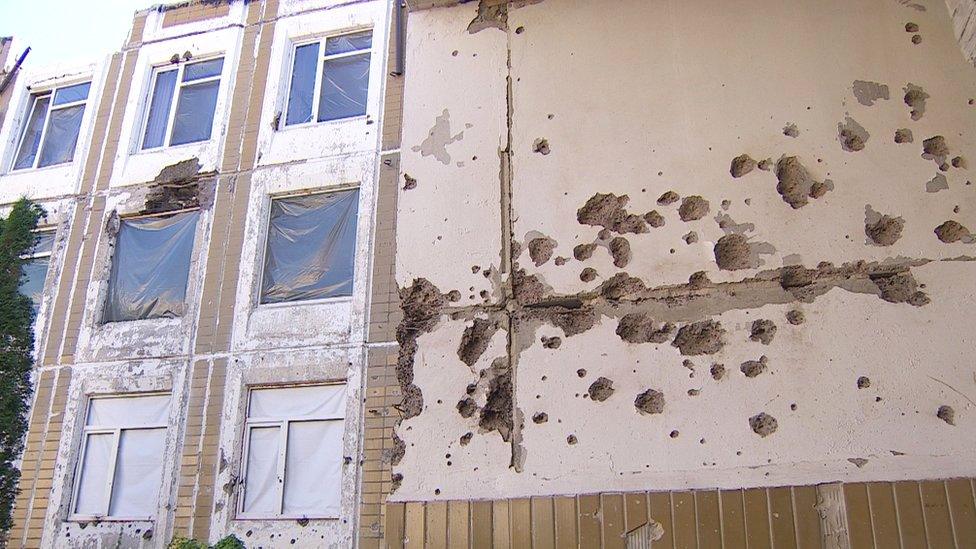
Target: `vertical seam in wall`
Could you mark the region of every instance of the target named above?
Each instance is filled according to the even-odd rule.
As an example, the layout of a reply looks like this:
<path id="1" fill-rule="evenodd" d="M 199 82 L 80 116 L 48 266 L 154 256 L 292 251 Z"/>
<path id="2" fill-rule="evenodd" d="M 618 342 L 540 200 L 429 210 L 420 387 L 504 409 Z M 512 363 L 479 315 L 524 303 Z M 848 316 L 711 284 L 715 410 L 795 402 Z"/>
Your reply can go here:
<path id="1" fill-rule="evenodd" d="M 799 546 L 801 538 L 798 525 L 799 522 L 796 501 L 795 491 L 794 487 L 790 487 L 790 499 L 791 509 L 793 517 L 793 525 L 794 538 Z"/>
<path id="2" fill-rule="evenodd" d="M 900 515 L 899 504 L 897 493 L 894 483 L 890 483 L 889 487 L 891 491 L 894 504 L 896 524 L 898 531 L 899 546 L 904 549 L 904 541 L 902 533 L 902 523 Z"/>
<path id="3" fill-rule="evenodd" d="M 766 504 L 767 520 L 768 530 L 771 548 L 772 547 L 775 549 L 775 538 L 773 528 L 773 516 L 771 504 L 770 492 L 768 487 L 763 489 L 765 494 Z"/>
<path id="4" fill-rule="evenodd" d="M 698 507 L 698 499 L 695 493 L 691 491 L 691 495 L 693 506 L 693 510 L 695 518 L 695 527 L 696 543 L 696 547 L 700 547 L 700 529 L 703 525 L 701 520 L 699 520 Z"/>
<path id="5" fill-rule="evenodd" d="M 720 547 L 725 548 L 724 527 L 724 512 L 722 499 L 722 490 L 717 490 L 718 508 L 719 535 L 720 539 Z"/>
<path id="6" fill-rule="evenodd" d="M 875 515 L 871 498 L 871 491 L 868 484 L 864 483 L 867 501 L 872 537 L 872 545 L 877 549 L 877 530 L 875 522 Z"/>
<path id="7" fill-rule="evenodd" d="M 36 453 L 37 457 L 34 464 L 34 474 L 29 490 L 25 496 L 25 515 L 23 519 L 23 533 L 21 539 L 21 545 L 25 544 L 28 531 L 28 525 L 33 509 L 33 500 L 37 479 L 40 469 L 46 431 L 46 421 L 50 416 L 51 404 L 56 387 L 56 371 L 50 372 L 51 387 L 45 391 L 46 395 L 42 399 L 40 394 L 36 395 L 38 399 L 31 416 L 31 424 L 43 424 L 40 434 L 40 440 L 32 445 L 37 446 Z M 38 374 L 38 386 L 42 382 L 46 371 Z M 28 450 L 25 446 L 24 456 L 28 454 Z M 45 410 L 42 416 L 40 410 Z"/>
<path id="8" fill-rule="evenodd" d="M 924 538 L 928 545 L 928 528 L 925 510 L 925 500 L 922 491 L 922 486 L 921 482 L 915 481 L 916 489 L 918 493 L 919 501 L 922 512 L 921 513 L 923 529 Z"/>
<path id="9" fill-rule="evenodd" d="M 63 366 L 58 371 L 57 380 L 52 394 L 50 410 L 47 420 L 42 453 L 46 451 L 49 443 L 53 442 L 53 448 L 56 454 L 59 449 L 61 437 L 65 429 L 66 419 L 64 413 L 72 376 L 71 366 Z M 37 508 L 44 513 L 40 517 L 42 531 L 41 536 L 42 545 L 47 532 L 44 526 L 53 510 L 59 507 L 49 496 L 46 506 Z M 55 440 L 51 441 L 51 419 L 56 416 L 60 417 L 61 427 Z M 30 527 L 30 521 L 28 521 L 28 535 Z M 64 401 L 59 404 L 59 400 Z M 32 519 L 34 518 L 32 509 Z M 36 495 L 36 488 L 34 494 Z"/>
<path id="10" fill-rule="evenodd" d="M 959 541 L 957 537 L 956 530 L 955 519 L 953 516 L 953 506 L 951 502 L 947 481 L 943 480 L 942 482 L 943 490 L 946 496 L 947 508 L 947 513 L 949 518 L 951 534 L 952 534 L 953 542 L 954 547 L 959 547 Z"/>
<path id="11" fill-rule="evenodd" d="M 676 539 L 674 534 L 675 528 L 675 518 L 674 509 L 673 492 L 668 491 L 668 511 L 670 514 L 670 518 L 671 530 L 670 534 L 671 540 L 671 544 L 673 547 L 676 543 Z"/>

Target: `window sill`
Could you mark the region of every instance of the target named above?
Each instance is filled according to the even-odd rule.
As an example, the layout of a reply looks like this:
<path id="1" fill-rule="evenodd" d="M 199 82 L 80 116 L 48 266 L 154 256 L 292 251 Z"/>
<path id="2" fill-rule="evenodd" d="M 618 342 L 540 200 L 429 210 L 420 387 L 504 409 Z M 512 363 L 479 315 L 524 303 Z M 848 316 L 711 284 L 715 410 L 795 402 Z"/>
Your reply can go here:
<path id="1" fill-rule="evenodd" d="M 76 523 L 87 523 L 91 522 L 100 523 L 105 523 L 109 522 L 113 523 L 130 522 L 153 522 L 155 519 L 151 517 L 113 517 L 97 516 L 71 515 L 66 520 L 67 522 Z"/>
<path id="2" fill-rule="evenodd" d="M 350 302 L 352 301 L 352 295 L 340 296 L 326 298 L 268 303 L 258 303 L 256 309 L 264 310 L 271 309 L 286 308 L 304 306 L 314 306 L 336 304 Z"/>
<path id="3" fill-rule="evenodd" d="M 26 174 L 30 174 L 50 171 L 54 170 L 67 168 L 73 165 L 73 159 L 72 161 L 48 166 L 33 168 L 25 168 L 11 169 L 2 175 L 14 176 Z"/>
<path id="4" fill-rule="evenodd" d="M 259 521 L 289 522 L 293 521 L 306 520 L 310 522 L 313 521 L 335 521 L 339 520 L 340 516 L 303 516 L 299 515 L 293 516 L 282 516 L 278 515 L 272 516 L 240 516 L 240 515 L 233 518 L 234 522 Z"/>
<path id="5" fill-rule="evenodd" d="M 178 151 L 182 149 L 199 148 L 213 143 L 213 137 L 205 140 L 161 147 L 157 147 L 148 149 L 138 149 L 135 151 L 130 153 L 130 156 L 149 156 L 160 153 L 171 151 Z"/>
<path id="6" fill-rule="evenodd" d="M 278 129 L 277 128 L 276 133 L 282 133 L 297 130 L 340 125 L 360 121 L 369 121 L 370 119 L 369 115 L 365 114 L 350 117 L 331 120 L 302 123 L 301 124 L 283 125 Z"/>

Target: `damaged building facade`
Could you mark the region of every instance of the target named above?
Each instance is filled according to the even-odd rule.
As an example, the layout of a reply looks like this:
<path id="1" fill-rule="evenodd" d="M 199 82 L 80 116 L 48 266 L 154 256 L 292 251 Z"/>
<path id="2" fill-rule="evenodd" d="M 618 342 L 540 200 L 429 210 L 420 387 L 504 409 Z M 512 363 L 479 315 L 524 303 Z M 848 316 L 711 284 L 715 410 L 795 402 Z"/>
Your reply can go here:
<path id="1" fill-rule="evenodd" d="M 137 12 L 123 50 L 85 68 L 21 68 L 0 96 L 0 205 L 28 195 L 46 208 L 24 286 L 38 305 L 35 387 L 10 547 L 163 547 L 177 535 L 213 542 L 233 533 L 249 547 L 965 547 L 976 546 L 976 371 L 971 309 L 976 295 L 976 189 L 969 163 L 976 161 L 976 4 L 970 0 L 691 1 L 453 0 L 238 0 L 185 2 Z M 11 70 L 18 50 L 0 39 L 0 67 Z"/>

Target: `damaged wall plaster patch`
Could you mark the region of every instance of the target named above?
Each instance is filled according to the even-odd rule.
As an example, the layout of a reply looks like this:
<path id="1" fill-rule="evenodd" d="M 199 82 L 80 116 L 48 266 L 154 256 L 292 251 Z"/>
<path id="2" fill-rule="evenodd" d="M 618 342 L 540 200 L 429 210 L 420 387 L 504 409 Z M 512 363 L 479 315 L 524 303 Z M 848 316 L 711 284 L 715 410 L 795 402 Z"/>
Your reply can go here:
<path id="1" fill-rule="evenodd" d="M 860 80 L 854 80 L 852 87 L 853 93 L 859 103 L 866 106 L 873 106 L 876 101 L 881 100 L 890 100 L 890 93 L 888 85 L 875 82 Z"/>
<path id="2" fill-rule="evenodd" d="M 462 339 L 457 352 L 459 359 L 469 367 L 473 366 L 487 349 L 492 337 L 498 328 L 497 323 L 481 318 L 475 318 L 471 326 L 466 327 L 462 335 Z"/>
<path id="3" fill-rule="evenodd" d="M 536 266 L 540 266 L 549 261 L 557 244 L 556 241 L 548 237 L 537 237 L 529 241 L 528 245 L 528 249 L 531 259 Z"/>
<path id="4" fill-rule="evenodd" d="M 716 353 L 722 349 L 725 343 L 725 331 L 719 322 L 712 320 L 706 320 L 684 325 L 678 331 L 672 344 L 679 349 L 682 355 L 703 355 Z"/>
<path id="5" fill-rule="evenodd" d="M 634 404 L 637 410 L 642 414 L 658 414 L 663 413 L 665 405 L 665 400 L 662 392 L 653 389 L 649 389 L 637 395 Z"/>
<path id="6" fill-rule="evenodd" d="M 930 95 L 925 92 L 923 88 L 909 82 L 903 89 L 904 93 L 904 103 L 911 108 L 910 113 L 912 120 L 918 121 L 923 117 L 926 107 L 926 102 Z"/>
<path id="7" fill-rule="evenodd" d="M 445 165 L 450 165 L 451 157 L 447 150 L 447 146 L 463 139 L 463 130 L 452 136 L 451 131 L 450 114 L 448 109 L 444 109 L 441 115 L 437 116 L 434 125 L 429 132 L 428 137 L 423 140 L 419 146 L 412 147 L 413 152 L 420 152 L 423 157 L 432 156 L 437 160 Z"/>
<path id="8" fill-rule="evenodd" d="M 739 178 L 751 172 L 757 165 L 756 161 L 746 154 L 735 157 L 732 161 L 730 167 L 730 173 L 733 178 Z"/>
<path id="9" fill-rule="evenodd" d="M 618 196 L 611 193 L 595 193 L 582 207 L 577 210 L 577 220 L 581 225 L 600 226 L 606 229 L 623 234 L 630 233 L 644 233 L 648 232 L 645 220 L 640 215 L 628 213 L 624 208 L 629 201 L 629 197 L 625 195 Z"/>
<path id="10" fill-rule="evenodd" d="M 948 181 L 946 177 L 942 174 L 936 174 L 933 178 L 926 183 L 926 193 L 936 193 L 945 190 L 949 189 Z"/>
<path id="11" fill-rule="evenodd" d="M 888 246 L 892 245 L 900 239 L 905 222 L 903 218 L 899 217 L 894 217 L 874 211 L 870 205 L 865 205 L 865 232 L 869 242 L 881 246 Z"/>
<path id="12" fill-rule="evenodd" d="M 597 402 L 602 402 L 608 399 L 615 391 L 612 380 L 605 377 L 600 377 L 588 387 L 588 394 L 590 399 Z"/>
<path id="13" fill-rule="evenodd" d="M 953 243 L 961 241 L 967 242 L 972 242 L 971 234 L 967 227 L 953 220 L 947 220 L 936 228 L 934 231 L 938 239 L 944 243 Z"/>
<path id="14" fill-rule="evenodd" d="M 838 124 L 838 139 L 842 146 L 843 150 L 850 152 L 857 152 L 863 150 L 870 136 L 866 129 L 851 117 L 847 116 L 844 122 Z"/>
<path id="15" fill-rule="evenodd" d="M 820 198 L 827 190 L 832 189 L 832 183 L 829 179 L 822 182 L 815 181 L 796 156 L 782 157 L 777 163 L 776 170 L 778 181 L 776 189 L 786 203 L 795 209 L 805 206 L 808 202 L 808 197 Z"/>
<path id="16" fill-rule="evenodd" d="M 749 418 L 749 424 L 753 431 L 761 437 L 765 437 L 775 432 L 778 427 L 778 422 L 774 417 L 764 412 L 763 412 Z"/>
<path id="17" fill-rule="evenodd" d="M 894 137 L 894 142 L 898 144 L 911 143 L 913 142 L 913 134 L 911 129 L 905 128 L 901 128 L 896 130 Z"/>
<path id="18" fill-rule="evenodd" d="M 699 195 L 689 196 L 684 198 L 679 208 L 679 216 L 682 221 L 686 222 L 700 219 L 709 213 L 709 202 Z"/>

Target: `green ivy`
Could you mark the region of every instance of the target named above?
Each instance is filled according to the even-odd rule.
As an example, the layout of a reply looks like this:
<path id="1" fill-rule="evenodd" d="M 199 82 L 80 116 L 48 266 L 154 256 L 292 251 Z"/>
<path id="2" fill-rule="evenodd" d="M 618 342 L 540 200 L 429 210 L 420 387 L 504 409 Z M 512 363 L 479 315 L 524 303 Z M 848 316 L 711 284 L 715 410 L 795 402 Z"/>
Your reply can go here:
<path id="1" fill-rule="evenodd" d="M 196 540 L 179 537 L 173 539 L 168 546 L 168 549 L 246 549 L 245 545 L 235 535 L 230 535 L 218 541 L 214 546 L 209 546 L 205 543 Z"/>
<path id="2" fill-rule="evenodd" d="M 19 470 L 13 465 L 22 452 L 27 424 L 27 414 L 32 393 L 30 378 L 33 366 L 34 339 L 32 326 L 34 314 L 30 298 L 19 292 L 24 260 L 20 257 L 31 252 L 35 242 L 34 230 L 44 210 L 27 199 L 20 199 L 14 206 L 6 219 L 0 219 L 0 530 L 8 531 L 12 524 L 12 507 L 18 490 Z"/>

